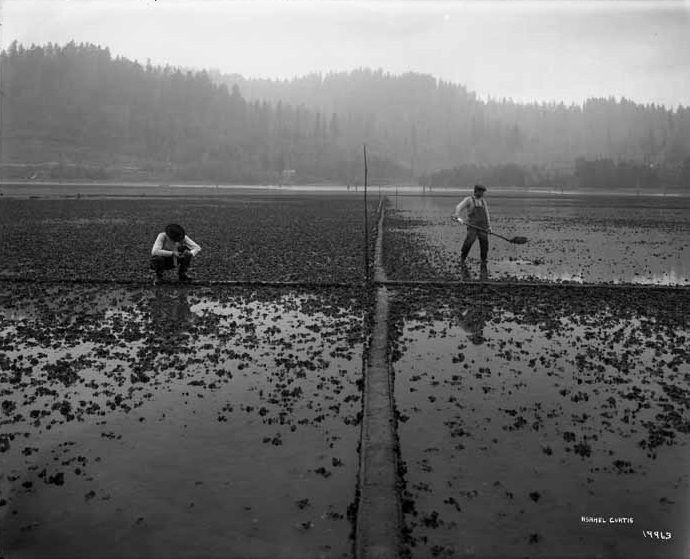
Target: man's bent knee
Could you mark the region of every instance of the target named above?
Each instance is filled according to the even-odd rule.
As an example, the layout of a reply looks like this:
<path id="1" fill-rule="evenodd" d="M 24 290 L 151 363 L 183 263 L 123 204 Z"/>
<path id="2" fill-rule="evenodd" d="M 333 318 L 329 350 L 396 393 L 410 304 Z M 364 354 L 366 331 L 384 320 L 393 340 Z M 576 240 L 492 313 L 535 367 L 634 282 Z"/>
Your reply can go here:
<path id="1" fill-rule="evenodd" d="M 190 265 L 193 257 L 191 253 L 189 252 L 185 252 L 182 256 L 178 257 L 178 261 L 179 267 L 182 270 L 186 270 Z"/>

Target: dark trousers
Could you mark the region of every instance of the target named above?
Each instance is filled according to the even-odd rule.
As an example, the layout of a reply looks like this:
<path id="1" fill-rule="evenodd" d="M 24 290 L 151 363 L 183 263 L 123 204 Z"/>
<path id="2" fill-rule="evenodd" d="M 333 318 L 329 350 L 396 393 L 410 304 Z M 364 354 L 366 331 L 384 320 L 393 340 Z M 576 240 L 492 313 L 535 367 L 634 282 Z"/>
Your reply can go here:
<path id="1" fill-rule="evenodd" d="M 166 270 L 171 270 L 175 268 L 174 256 L 165 257 L 167 256 L 152 256 L 151 261 L 151 269 L 160 275 Z M 185 252 L 183 256 L 178 258 L 178 263 L 179 267 L 178 272 L 179 275 L 184 275 L 191 264 L 192 256 L 191 252 Z"/>
<path id="2" fill-rule="evenodd" d="M 489 242 L 488 237 L 488 233 L 468 227 L 467 230 L 467 234 L 461 250 L 461 258 L 465 260 L 472 246 L 477 238 L 479 239 L 480 249 L 480 256 L 482 263 L 486 263 L 488 256 Z"/>

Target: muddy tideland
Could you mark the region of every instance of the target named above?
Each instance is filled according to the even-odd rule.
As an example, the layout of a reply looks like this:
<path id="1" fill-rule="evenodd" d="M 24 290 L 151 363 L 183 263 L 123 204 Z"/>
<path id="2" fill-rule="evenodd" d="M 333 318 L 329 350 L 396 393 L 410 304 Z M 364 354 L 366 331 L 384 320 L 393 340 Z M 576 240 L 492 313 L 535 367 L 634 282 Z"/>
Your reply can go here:
<path id="1" fill-rule="evenodd" d="M 476 244 L 464 269 L 458 259 L 465 229 L 449 218 L 461 197 L 408 195 L 369 199 L 366 242 L 362 193 L 269 192 L 247 189 L 173 188 L 50 190 L 4 190 L 0 203 L 0 552 L 2 559 L 85 557 L 279 557 L 470 557 L 485 558 L 632 557 L 685 558 L 690 556 L 690 313 L 688 252 L 690 209 L 688 198 L 490 194 L 493 231 L 508 237 L 526 236 L 528 243 L 516 245 L 491 236 L 487 269 L 480 269 Z M 149 257 L 154 238 L 168 222 L 180 222 L 203 250 L 192 264 L 193 282 L 152 284 Z M 397 520 L 376 517 L 377 503 L 391 504 Z M 378 467 L 393 474 L 391 483 L 377 485 Z"/>
<path id="2" fill-rule="evenodd" d="M 171 222 L 182 224 L 189 236 L 203 248 L 194 262 L 190 273 L 201 281 L 297 281 L 317 283 L 361 283 L 364 273 L 364 236 L 363 202 L 353 196 L 339 195 L 272 194 L 243 190 L 214 196 L 214 189 L 189 189 L 192 193 L 201 190 L 205 196 L 183 197 L 177 188 L 178 196 L 116 197 L 100 196 L 58 199 L 5 197 L 0 199 L 0 277 L 46 281 L 142 281 L 151 279 L 149 264 L 152 246 L 158 234 Z M 370 199 L 368 208 L 370 239 L 373 243 L 378 200 Z"/>
<path id="3" fill-rule="evenodd" d="M 589 195 L 512 195 L 487 193 L 492 231 L 509 239 L 519 236 L 528 238 L 527 244 L 513 244 L 493 235 L 488 238 L 490 246 L 486 279 L 498 281 L 540 281 L 566 283 L 624 283 L 658 285 L 690 285 L 690 197 L 644 197 Z M 475 242 L 469 254 L 467 270 L 460 267 L 460 251 L 467 228 L 450 219 L 456 206 L 469 192 L 456 196 L 389 196 L 384 256 L 389 279 L 402 280 L 437 280 L 480 279 L 479 243 Z"/>

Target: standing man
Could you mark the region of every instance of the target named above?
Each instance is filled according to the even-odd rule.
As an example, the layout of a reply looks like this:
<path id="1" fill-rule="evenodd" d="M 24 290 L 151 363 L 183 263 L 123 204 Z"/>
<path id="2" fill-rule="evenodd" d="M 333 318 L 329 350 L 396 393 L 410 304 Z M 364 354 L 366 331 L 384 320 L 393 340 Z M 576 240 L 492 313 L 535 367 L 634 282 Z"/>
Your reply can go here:
<path id="1" fill-rule="evenodd" d="M 162 233 L 158 234 L 152 249 L 151 267 L 155 272 L 154 285 L 159 283 L 163 278 L 163 271 L 178 268 L 178 277 L 181 282 L 186 282 L 190 280 L 187 272 L 192 260 L 201 250 L 200 246 L 187 236 L 183 227 L 176 224 L 168 224 Z"/>
<path id="2" fill-rule="evenodd" d="M 487 187 L 477 183 L 474 187 L 473 195 L 467 197 L 460 203 L 456 207 L 454 217 L 462 224 L 468 224 L 467 233 L 461 251 L 461 265 L 465 267 L 465 262 L 468 254 L 477 237 L 479 239 L 481 264 L 482 268 L 486 268 L 489 247 L 488 236 L 491 231 L 489 213 L 486 201 L 483 197 Z M 483 231 L 478 230 L 476 227 L 483 229 Z"/>

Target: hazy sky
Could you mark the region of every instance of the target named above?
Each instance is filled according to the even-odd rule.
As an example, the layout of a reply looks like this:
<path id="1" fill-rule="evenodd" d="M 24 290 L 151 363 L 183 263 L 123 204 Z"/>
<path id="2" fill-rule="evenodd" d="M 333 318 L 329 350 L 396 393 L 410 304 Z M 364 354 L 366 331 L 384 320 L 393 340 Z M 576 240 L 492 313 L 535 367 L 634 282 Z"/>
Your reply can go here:
<path id="1" fill-rule="evenodd" d="M 624 97 L 640 102 L 690 106 L 690 0 L 542 0 L 526 2 L 519 0 L 444 1 L 379 0 L 0 0 L 2 23 L 0 40 L 4 49 L 15 39 L 23 44 L 89 42 L 109 47 L 112 54 L 154 63 L 195 68 L 213 68 L 250 77 L 290 78 L 312 72 L 345 71 L 361 67 L 379 68 L 398 74 L 411 70 L 465 85 L 480 96 L 528 101 L 560 100 L 578 103 L 589 97 Z"/>

